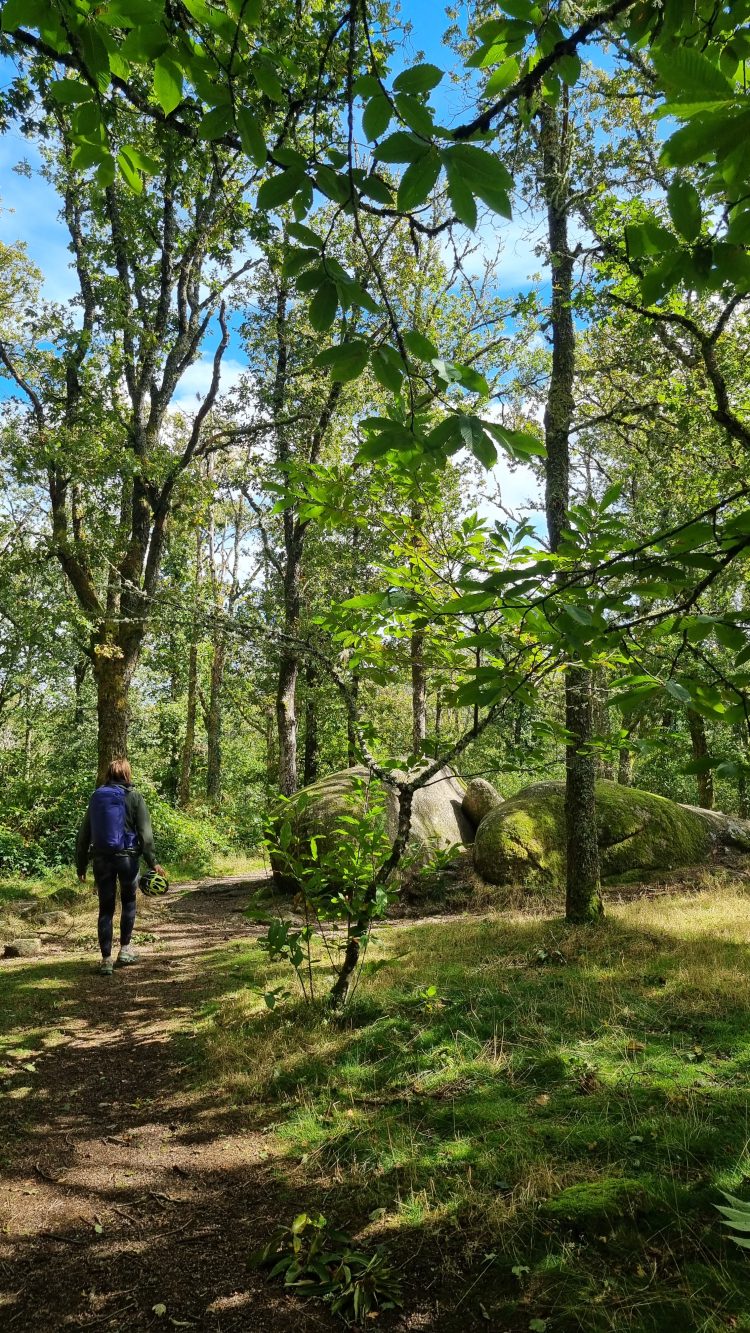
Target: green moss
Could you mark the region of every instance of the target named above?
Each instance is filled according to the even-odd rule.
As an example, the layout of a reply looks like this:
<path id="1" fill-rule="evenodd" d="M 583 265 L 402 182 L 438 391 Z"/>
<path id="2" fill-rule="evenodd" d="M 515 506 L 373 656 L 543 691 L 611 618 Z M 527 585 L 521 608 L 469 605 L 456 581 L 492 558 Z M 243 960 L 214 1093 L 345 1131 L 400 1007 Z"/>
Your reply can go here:
<path id="1" fill-rule="evenodd" d="M 595 1232 L 629 1218 L 633 1219 L 647 1210 L 652 1201 L 642 1181 L 626 1177 L 601 1177 L 595 1180 L 578 1183 L 570 1186 L 542 1205 L 541 1211 L 547 1218 L 573 1226 L 578 1230 Z"/>
<path id="2" fill-rule="evenodd" d="M 665 798 L 607 781 L 597 782 L 597 826 L 603 878 L 637 878 L 641 873 L 695 863 L 708 854 L 712 840 L 710 827 L 700 815 Z M 492 884 L 522 883 L 528 887 L 561 888 L 564 882 L 565 858 L 564 783 L 552 782 L 529 787 L 488 814 L 477 831 L 474 854 L 476 871 Z"/>

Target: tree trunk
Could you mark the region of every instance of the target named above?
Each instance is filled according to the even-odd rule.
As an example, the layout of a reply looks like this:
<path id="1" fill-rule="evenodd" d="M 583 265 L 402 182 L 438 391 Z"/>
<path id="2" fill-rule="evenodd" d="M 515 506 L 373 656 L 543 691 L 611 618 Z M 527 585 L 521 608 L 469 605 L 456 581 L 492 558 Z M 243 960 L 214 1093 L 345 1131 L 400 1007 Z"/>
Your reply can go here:
<path id="1" fill-rule="evenodd" d="M 618 781 L 619 785 L 631 786 L 633 781 L 633 753 L 629 747 L 621 747 L 619 752 Z"/>
<path id="2" fill-rule="evenodd" d="M 128 693 L 137 660 L 135 656 L 129 659 L 124 656 L 109 657 L 96 655 L 94 659 L 94 672 L 97 689 L 98 747 L 98 769 L 97 780 L 100 784 L 104 782 L 108 766 L 113 759 L 127 756 L 129 715 L 128 704 Z"/>
<path id="3" fill-rule="evenodd" d="M 214 805 L 218 805 L 221 794 L 222 760 L 222 692 L 226 647 L 221 633 L 217 632 L 214 642 L 210 682 L 209 704 L 206 718 L 207 740 L 207 758 L 206 795 L 209 802 Z"/>
<path id="4" fill-rule="evenodd" d="M 574 259 L 568 239 L 569 183 L 567 171 L 568 139 L 569 129 L 566 93 L 559 108 L 544 106 L 540 109 L 543 195 L 546 203 L 552 284 L 550 322 L 552 333 L 552 366 L 544 418 L 546 453 L 546 481 L 545 502 L 551 552 L 558 550 L 568 523 L 568 510 L 570 499 L 570 436 L 574 405 L 573 394 L 576 349 L 572 306 Z M 570 738 L 566 753 L 566 784 L 565 817 L 567 865 L 566 880 L 566 917 L 577 922 L 596 920 L 602 913 L 599 862 L 595 814 L 595 760 L 588 750 L 592 735 L 590 672 L 573 665 L 565 675 L 566 725 Z"/>
<path id="5" fill-rule="evenodd" d="M 304 775 L 303 780 L 305 786 L 314 782 L 319 774 L 319 757 L 317 699 L 316 689 L 318 678 L 315 664 L 311 662 L 307 664 L 305 671 L 306 694 L 305 703 Z"/>
<path id="6" fill-rule="evenodd" d="M 707 759 L 709 755 L 704 719 L 702 715 L 690 707 L 686 711 L 692 746 L 693 757 L 695 761 Z M 712 809 L 714 805 L 714 795 L 713 774 L 711 769 L 696 774 L 700 806 L 706 809 Z"/>
<path id="7" fill-rule="evenodd" d="M 81 658 L 76 664 L 74 670 L 75 706 L 74 704 L 73 726 L 77 731 L 83 724 L 84 716 L 82 690 L 89 664 L 87 658 Z"/>
<path id="8" fill-rule="evenodd" d="M 184 809 L 190 804 L 192 772 L 195 750 L 195 730 L 197 710 L 197 676 L 198 654 L 197 642 L 192 641 L 189 650 L 185 733 L 181 757 L 177 796 L 177 804 Z"/>
<path id="9" fill-rule="evenodd" d="M 572 666 L 567 674 L 566 689 L 566 729 L 573 739 L 566 749 L 566 791 L 565 804 L 567 865 L 566 916 L 570 921 L 585 922 L 597 920 L 602 914 L 603 908 L 600 887 L 600 870 L 596 823 L 595 778 L 595 761 L 582 748 L 582 739 L 592 735 L 591 672 Z"/>
<path id="10" fill-rule="evenodd" d="M 347 715 L 347 763 L 350 768 L 357 765 L 359 761 L 356 736 L 351 718 Z M 351 681 L 351 692 L 356 705 L 359 691 L 359 675 L 353 674 Z"/>
<path id="11" fill-rule="evenodd" d="M 411 670 L 412 692 L 412 751 L 416 756 L 423 751 L 427 728 L 426 683 L 426 675 L 424 659 L 425 635 L 423 630 L 414 630 L 411 636 Z"/>
<path id="12" fill-rule="evenodd" d="M 440 752 L 442 713 L 442 686 L 438 685 L 436 692 L 435 703 L 435 735 L 434 756 L 437 757 Z"/>

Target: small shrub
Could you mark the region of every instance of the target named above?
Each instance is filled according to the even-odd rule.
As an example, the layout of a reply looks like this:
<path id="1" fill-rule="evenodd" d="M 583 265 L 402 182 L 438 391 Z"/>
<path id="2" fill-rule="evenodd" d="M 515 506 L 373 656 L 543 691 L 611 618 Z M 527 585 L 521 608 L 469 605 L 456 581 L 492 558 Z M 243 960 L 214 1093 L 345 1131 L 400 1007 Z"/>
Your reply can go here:
<path id="1" fill-rule="evenodd" d="M 382 1311 L 402 1305 L 400 1282 L 384 1249 L 380 1248 L 369 1254 L 354 1248 L 352 1240 L 344 1233 L 329 1229 L 325 1217 L 302 1213 L 295 1218 L 291 1226 L 278 1229 L 268 1243 L 251 1255 L 251 1262 L 258 1266 L 271 1265 L 270 1277 L 283 1277 L 285 1287 L 328 1302 L 332 1311 L 349 1323 L 362 1324 Z"/>

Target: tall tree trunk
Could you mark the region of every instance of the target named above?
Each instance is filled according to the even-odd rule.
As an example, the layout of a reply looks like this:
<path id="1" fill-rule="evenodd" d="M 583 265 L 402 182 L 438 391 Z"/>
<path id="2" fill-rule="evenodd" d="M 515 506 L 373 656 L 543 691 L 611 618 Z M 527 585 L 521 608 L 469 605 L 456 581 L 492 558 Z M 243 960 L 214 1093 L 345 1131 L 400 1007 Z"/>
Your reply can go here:
<path id="1" fill-rule="evenodd" d="M 184 809 L 190 804 L 192 775 L 195 752 L 195 731 L 197 710 L 198 650 L 197 643 L 193 640 L 189 648 L 185 733 L 181 756 L 177 796 L 177 804 Z"/>
<path id="2" fill-rule="evenodd" d="M 625 746 L 620 748 L 619 754 L 618 775 L 618 782 L 620 785 L 631 786 L 633 779 L 633 752 L 629 747 Z"/>
<path id="3" fill-rule="evenodd" d="M 306 687 L 305 710 L 304 774 L 303 779 L 305 787 L 317 780 L 319 773 L 318 711 L 317 706 L 317 693 L 318 673 L 314 662 L 309 662 L 305 669 L 305 683 Z"/>
<path id="4" fill-rule="evenodd" d="M 709 754 L 704 717 L 692 708 L 687 708 L 686 713 L 691 738 L 693 758 L 697 761 L 707 759 Z M 699 805 L 706 809 L 712 809 L 714 805 L 714 793 L 713 774 L 711 769 L 696 774 L 699 797 Z"/>
<path id="5" fill-rule="evenodd" d="M 427 731 L 427 689 L 424 657 L 425 635 L 423 630 L 413 630 L 411 638 L 412 721 L 412 751 L 415 755 L 422 753 Z"/>
<path id="6" fill-rule="evenodd" d="M 73 726 L 77 731 L 83 724 L 84 717 L 82 691 L 85 678 L 89 665 L 88 658 L 82 657 L 76 664 L 74 670 L 75 706 L 74 704 Z"/>
<path id="7" fill-rule="evenodd" d="M 218 805 L 221 794 L 222 762 L 222 694 L 226 649 L 223 635 L 217 630 L 214 640 L 210 682 L 209 704 L 206 716 L 207 750 L 206 797 L 211 804 Z"/>
<path id="8" fill-rule="evenodd" d="M 278 781 L 279 789 L 283 795 L 291 796 L 298 788 L 296 690 L 299 668 L 299 658 L 294 652 L 283 652 L 280 662 L 276 706 L 279 749 Z"/>
<path id="9" fill-rule="evenodd" d="M 443 702 L 442 695 L 442 686 L 438 685 L 436 692 L 435 703 L 435 739 L 434 754 L 436 758 L 440 752 L 442 713 Z"/>
<path id="10" fill-rule="evenodd" d="M 349 767 L 357 766 L 359 759 L 359 755 L 357 747 L 357 741 L 352 721 L 347 713 L 347 763 Z M 360 680 L 358 674 L 354 674 L 351 679 L 351 693 L 356 704 L 358 697 Z"/>
<path id="11" fill-rule="evenodd" d="M 570 495 L 570 436 L 574 405 L 575 333 L 572 308 L 574 259 L 568 238 L 569 188 L 568 170 L 569 134 L 567 97 L 564 93 L 560 108 L 545 106 L 540 110 L 543 194 L 546 206 L 552 282 L 551 323 L 552 337 L 552 366 L 544 419 L 546 451 L 546 511 L 551 551 L 557 552 L 567 526 Z M 566 832 L 566 917 L 573 922 L 596 920 L 602 913 L 595 799 L 595 760 L 587 749 L 593 733 L 590 672 L 573 664 L 565 674 L 566 724 L 570 739 L 566 752 L 565 828 Z"/>
<path id="12" fill-rule="evenodd" d="M 98 783 L 104 782 L 108 765 L 113 759 L 127 756 L 129 715 L 128 702 L 129 688 L 137 661 L 137 656 L 108 657 L 96 655 L 94 659 L 94 672 L 97 689 L 98 747 Z"/>

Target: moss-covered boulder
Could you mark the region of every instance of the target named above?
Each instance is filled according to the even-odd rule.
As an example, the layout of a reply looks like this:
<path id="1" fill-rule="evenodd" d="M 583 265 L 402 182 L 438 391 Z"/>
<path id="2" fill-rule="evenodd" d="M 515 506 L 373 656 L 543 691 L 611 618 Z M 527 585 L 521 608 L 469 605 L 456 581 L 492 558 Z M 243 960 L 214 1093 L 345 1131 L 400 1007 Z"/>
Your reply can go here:
<path id="1" fill-rule="evenodd" d="M 409 844 L 410 861 L 416 866 L 429 864 L 436 852 L 458 844 L 471 844 L 475 831 L 462 811 L 463 785 L 451 770 L 445 768 L 414 793 Z M 306 798 L 300 802 L 300 793 L 291 799 L 287 811 L 291 816 L 294 855 L 304 858 L 311 838 L 315 837 L 318 853 L 325 845 L 325 840 L 343 814 L 356 814 L 357 806 L 365 800 L 364 795 L 356 796 L 358 786 L 369 783 L 369 772 L 364 766 L 358 766 L 332 773 L 303 789 Z M 390 788 L 372 779 L 372 784 L 380 797 L 385 796 L 385 822 L 389 839 L 395 839 L 398 827 L 398 795 Z M 277 860 L 272 855 L 272 864 L 277 881 L 288 887 L 292 887 Z"/>
<path id="2" fill-rule="evenodd" d="M 619 877 L 695 863 L 706 857 L 719 839 L 741 846 L 733 826 L 741 823 L 672 802 L 666 798 L 608 781 L 601 781 L 596 784 L 598 834 L 603 878 L 616 881 Z M 530 786 L 489 813 L 477 829 L 474 847 L 474 865 L 478 876 L 493 884 L 516 884 L 553 889 L 562 888 L 565 877 L 564 782 L 548 782 Z"/>
<path id="3" fill-rule="evenodd" d="M 503 798 L 488 780 L 481 778 L 474 778 L 468 782 L 462 801 L 462 810 L 475 830 L 489 812 L 503 803 Z"/>

